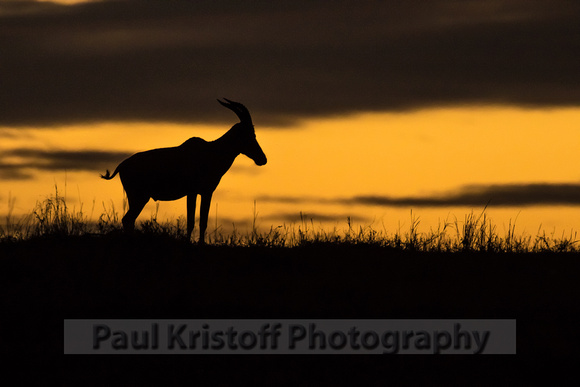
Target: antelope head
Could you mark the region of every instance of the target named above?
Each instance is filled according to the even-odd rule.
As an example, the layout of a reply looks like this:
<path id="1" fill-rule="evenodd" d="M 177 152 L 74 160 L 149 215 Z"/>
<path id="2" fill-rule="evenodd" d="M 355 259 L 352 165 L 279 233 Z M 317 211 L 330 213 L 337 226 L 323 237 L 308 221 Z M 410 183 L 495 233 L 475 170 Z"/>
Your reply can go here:
<path id="1" fill-rule="evenodd" d="M 256 165 L 261 166 L 267 164 L 267 158 L 257 141 L 251 116 L 247 108 L 243 104 L 229 100 L 224 97 L 225 102 L 218 99 L 218 102 L 225 107 L 233 111 L 237 115 L 240 120 L 240 122 L 234 125 L 231 130 L 236 137 L 236 140 L 240 148 L 240 152 L 254 161 Z"/>

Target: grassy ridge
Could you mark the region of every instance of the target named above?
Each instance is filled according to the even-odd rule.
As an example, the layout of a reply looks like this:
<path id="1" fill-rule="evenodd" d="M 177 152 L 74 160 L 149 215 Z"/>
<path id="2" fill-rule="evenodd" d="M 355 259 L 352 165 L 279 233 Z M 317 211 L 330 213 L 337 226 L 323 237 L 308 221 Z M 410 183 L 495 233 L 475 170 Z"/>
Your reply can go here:
<path id="1" fill-rule="evenodd" d="M 0 303 L 5 317 L 0 338 L 0 352 L 14 353 L 27 350 L 58 355 L 62 353 L 62 321 L 66 318 L 240 319 L 267 318 L 341 319 L 444 318 L 472 319 L 517 318 L 518 353 L 532 355 L 570 355 L 576 351 L 578 317 L 577 301 L 580 297 L 577 275 L 580 269 L 577 253 L 552 253 L 413 252 L 366 244 L 307 243 L 291 248 L 284 247 L 215 245 L 201 246 L 168 235 L 139 233 L 130 236 L 112 232 L 105 235 L 50 236 L 0 244 Z"/>
<path id="2" fill-rule="evenodd" d="M 390 233 L 385 230 L 377 231 L 370 226 L 354 228 L 347 218 L 348 229 L 341 231 L 335 229 L 330 231 L 315 227 L 314 222 L 301 216 L 301 222 L 297 225 L 272 226 L 268 231 L 261 231 L 255 226 L 257 215 L 254 215 L 253 227 L 249 232 L 241 233 L 234 229 L 230 234 L 222 234 L 217 228 L 207 233 L 209 244 L 218 246 L 241 247 L 296 247 L 321 244 L 328 245 L 365 245 L 406 251 L 429 252 L 475 252 L 496 253 L 579 252 L 576 232 L 559 236 L 539 230 L 537 235 L 515 234 L 515 222 L 510 222 L 507 230 L 503 236 L 497 232 L 497 228 L 487 216 L 484 209 L 479 216 L 472 212 L 465 216 L 464 220 L 441 224 L 427 232 L 419 232 L 420 219 L 412 217 L 408 231 L 400 230 Z M 17 220 L 13 219 L 9 212 L 4 226 L 0 226 L 0 242 L 17 242 L 42 237 L 64 237 L 88 235 L 97 235 L 104 236 L 122 231 L 119 214 L 114 207 L 104 209 L 96 222 L 90 220 L 82 208 L 71 210 L 64 199 L 56 190 L 55 194 L 39 203 L 29 215 Z M 173 222 L 159 222 L 155 213 L 150 219 L 138 223 L 137 233 L 150 236 L 163 236 L 182 242 L 187 240 L 186 233 L 186 223 L 182 217 Z"/>
<path id="3" fill-rule="evenodd" d="M 193 244 L 185 237 L 184 222 L 160 223 L 154 218 L 142 222 L 134 235 L 124 235 L 115 210 L 105 211 L 97 222 L 91 223 L 83 212 L 70 210 L 62 197 L 56 195 L 39 204 L 27 218 L 3 228 L 0 244 L 0 305 L 4 317 L 0 320 L 0 354 L 41 354 L 43 364 L 50 360 L 60 372 L 58 384 L 73 385 L 108 384 L 112 380 L 121 380 L 124 385 L 137 385 L 136 380 L 161 385 L 175 372 L 193 381 L 208 380 L 214 386 L 217 378 L 229 376 L 270 382 L 281 378 L 296 386 L 312 380 L 313 369 L 324 380 L 374 385 L 397 372 L 413 385 L 433 384 L 434 374 L 447 386 L 450 379 L 466 386 L 476 379 L 480 385 L 497 384 L 497 380 L 536 381 L 535 370 L 545 369 L 547 359 L 568 356 L 572 359 L 577 352 L 580 290 L 577 279 L 580 268 L 575 239 L 539 235 L 535 237 L 515 236 L 514 228 L 501 238 L 484 215 L 468 215 L 464 222 L 445 225 L 424 235 L 418 231 L 418 220 L 414 221 L 408 231 L 388 234 L 365 227 L 338 232 L 318 230 L 306 220 L 294 227 L 282 227 L 225 235 L 210 231 L 208 247 Z M 475 319 L 517 319 L 517 356 L 450 357 L 414 356 L 389 358 L 362 356 L 139 356 L 63 356 L 63 319 L 98 319 L 436 319 L 440 318 Z"/>

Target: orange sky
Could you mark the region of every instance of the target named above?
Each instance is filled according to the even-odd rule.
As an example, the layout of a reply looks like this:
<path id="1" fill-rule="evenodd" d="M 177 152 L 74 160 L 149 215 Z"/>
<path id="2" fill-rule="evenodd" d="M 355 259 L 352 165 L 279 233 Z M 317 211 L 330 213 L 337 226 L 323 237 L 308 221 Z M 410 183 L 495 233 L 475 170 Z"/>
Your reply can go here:
<path id="1" fill-rule="evenodd" d="M 580 109 L 528 110 L 510 108 L 478 107 L 424 110 L 408 113 L 372 113 L 324 119 L 306 120 L 292 127 L 283 129 L 260 126 L 260 116 L 254 116 L 257 138 L 268 157 L 268 165 L 259 168 L 243 156 L 239 156 L 231 170 L 225 175 L 215 194 L 209 224 L 215 227 L 216 204 L 219 224 L 226 230 L 234 221 L 240 229 L 252 221 L 254 201 L 256 199 L 260 227 L 267 228 L 296 221 L 301 211 L 323 228 L 346 227 L 346 217 L 351 216 L 356 223 L 394 231 L 401 223 L 404 227 L 410 223 L 410 210 L 421 219 L 421 225 L 427 229 L 446 219 L 462 218 L 472 210 L 479 212 L 483 207 L 450 206 L 442 207 L 361 205 L 340 203 L 332 200 L 363 195 L 383 195 L 391 197 L 410 197 L 442 194 L 455 191 L 466 185 L 518 183 L 577 183 L 580 176 L 577 151 L 580 139 L 576 124 L 580 119 Z M 52 129 L 4 130 L 3 149 L 23 147 L 46 149 L 98 149 L 136 152 L 153 148 L 178 145 L 192 135 L 213 140 L 229 129 L 228 125 L 215 126 L 135 123 L 107 123 L 94 125 L 59 127 Z M 9 208 L 8 197 L 15 198 L 14 214 L 29 213 L 36 202 L 53 193 L 55 184 L 71 205 L 78 209 L 81 202 L 85 212 L 96 217 L 112 202 L 121 212 L 123 196 L 120 180 L 103 181 L 93 172 L 69 172 L 63 171 L 36 173 L 33 180 L 3 181 L 0 196 L 0 212 L 5 214 Z M 492 204 L 487 211 L 500 228 L 512 218 L 524 230 L 535 234 L 540 224 L 547 230 L 580 229 L 575 207 L 555 206 L 516 206 L 495 208 Z M 170 219 L 185 215 L 185 201 L 160 202 L 159 217 Z M 147 219 L 156 209 L 152 200 L 139 219 Z M 298 202 L 267 200 L 280 197 L 300 199 Z"/>

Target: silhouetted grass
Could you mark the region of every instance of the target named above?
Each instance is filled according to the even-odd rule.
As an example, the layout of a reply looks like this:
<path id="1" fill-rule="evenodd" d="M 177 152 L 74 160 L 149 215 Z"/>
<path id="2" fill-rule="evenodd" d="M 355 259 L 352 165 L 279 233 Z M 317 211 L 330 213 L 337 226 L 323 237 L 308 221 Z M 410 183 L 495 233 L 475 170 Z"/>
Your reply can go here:
<path id="1" fill-rule="evenodd" d="M 516 233 L 516 222 L 510 222 L 504 236 L 498 233 L 497 228 L 487 216 L 485 209 L 478 215 L 473 212 L 466 215 L 463 220 L 446 221 L 426 232 L 419 232 L 420 219 L 412 214 L 409 229 L 389 232 L 385 229 L 377 230 L 370 226 L 352 226 L 350 218 L 346 219 L 347 228 L 342 230 L 336 228 L 329 230 L 315 226 L 314 221 L 301 214 L 301 221 L 297 224 L 272 226 L 266 232 L 257 228 L 257 213 L 254 207 L 254 217 L 251 230 L 242 233 L 235 228 L 229 233 L 222 233 L 217 223 L 213 231 L 208 230 L 208 243 L 215 246 L 242 247 L 290 248 L 309 246 L 369 246 L 403 251 L 424 252 L 470 252 L 495 253 L 574 252 L 578 251 L 577 232 L 559 236 L 539 230 L 536 236 Z M 103 211 L 96 222 L 90 220 L 81 205 L 79 209 L 69 208 L 64 197 L 60 195 L 57 189 L 53 195 L 38 203 L 30 214 L 19 219 L 14 219 L 10 208 L 4 226 L 0 226 L 0 241 L 19 241 L 50 237 L 103 236 L 122 233 L 121 216 L 112 203 L 109 207 L 103 203 Z M 187 241 L 185 217 L 180 217 L 172 221 L 159 221 L 156 212 L 150 218 L 137 224 L 136 234 L 174 239 L 181 242 Z"/>
<path id="2" fill-rule="evenodd" d="M 410 226 L 403 230 L 378 230 L 370 226 L 354 226 L 347 218 L 345 229 L 323 229 L 304 216 L 297 224 L 273 226 L 265 231 L 257 227 L 258 214 L 255 210 L 253 226 L 248 232 L 223 233 L 218 227 L 208 232 L 209 245 L 202 247 L 187 240 L 184 218 L 163 222 L 154 215 L 139 224 L 135 234 L 125 235 L 120 225 L 120 215 L 112 205 L 103 205 L 103 212 L 95 221 L 80 208 L 70 208 L 58 192 L 38 204 L 29 215 L 16 220 L 9 214 L 6 226 L 0 230 L 0 302 L 5 317 L 0 335 L 0 350 L 10 354 L 30 352 L 62 355 L 62 322 L 68 318 L 187 318 L 244 319 L 267 318 L 359 319 L 426 318 L 516 318 L 518 326 L 518 354 L 574 355 L 579 317 L 576 309 L 571 307 L 580 297 L 577 276 L 580 266 L 575 233 L 559 238 L 539 231 L 538 236 L 518 235 L 514 222 L 502 236 L 485 213 L 470 213 L 463 219 L 444 222 L 427 232 L 420 232 L 420 218 L 412 216 Z"/>

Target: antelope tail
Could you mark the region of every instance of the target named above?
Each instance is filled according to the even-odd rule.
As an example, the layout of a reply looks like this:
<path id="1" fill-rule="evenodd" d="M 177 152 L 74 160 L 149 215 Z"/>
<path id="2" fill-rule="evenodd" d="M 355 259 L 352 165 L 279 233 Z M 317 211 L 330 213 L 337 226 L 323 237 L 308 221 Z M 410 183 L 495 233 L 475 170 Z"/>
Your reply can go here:
<path id="1" fill-rule="evenodd" d="M 108 169 L 106 170 L 106 174 L 104 175 L 100 175 L 102 179 L 110 180 L 114 178 L 118 173 L 118 169 L 120 169 L 117 167 L 112 175 L 110 175 L 110 173 Z"/>

